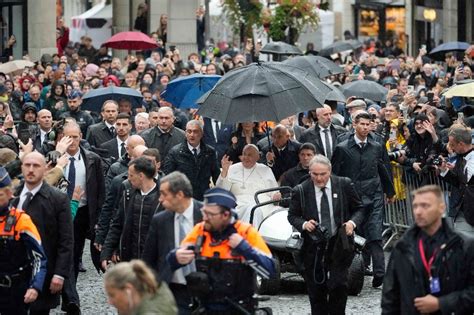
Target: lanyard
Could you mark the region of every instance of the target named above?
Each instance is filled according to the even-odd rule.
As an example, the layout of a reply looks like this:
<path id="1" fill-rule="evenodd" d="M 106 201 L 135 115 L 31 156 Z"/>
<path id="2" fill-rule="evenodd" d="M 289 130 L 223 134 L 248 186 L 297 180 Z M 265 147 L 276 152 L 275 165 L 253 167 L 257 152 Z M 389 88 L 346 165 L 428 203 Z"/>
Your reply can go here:
<path id="1" fill-rule="evenodd" d="M 431 272 L 431 268 L 434 262 L 438 249 L 435 250 L 432 255 L 430 259 L 427 261 L 425 254 L 423 242 L 421 238 L 420 238 L 418 243 L 419 251 L 420 251 L 421 259 L 425 269 L 426 270 L 430 280 L 431 280 L 432 277 Z"/>

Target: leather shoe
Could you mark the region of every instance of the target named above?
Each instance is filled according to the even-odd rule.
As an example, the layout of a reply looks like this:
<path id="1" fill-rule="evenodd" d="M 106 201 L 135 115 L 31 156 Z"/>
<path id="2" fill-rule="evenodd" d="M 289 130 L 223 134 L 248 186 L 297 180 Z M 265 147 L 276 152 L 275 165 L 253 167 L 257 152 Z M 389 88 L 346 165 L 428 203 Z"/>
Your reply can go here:
<path id="1" fill-rule="evenodd" d="M 373 277 L 372 286 L 373 288 L 377 288 L 381 286 L 383 283 L 384 277 L 382 276 L 375 276 Z"/>
<path id="2" fill-rule="evenodd" d="M 373 272 L 371 268 L 369 267 L 365 267 L 364 271 L 364 275 L 367 276 L 372 276 L 373 274 Z"/>
<path id="3" fill-rule="evenodd" d="M 81 313 L 81 311 L 79 305 L 74 303 L 70 303 L 66 306 L 66 310 L 65 310 L 67 315 L 80 315 Z"/>
<path id="4" fill-rule="evenodd" d="M 78 271 L 81 272 L 85 272 L 87 271 L 84 266 L 82 262 L 80 262 L 79 265 Z"/>

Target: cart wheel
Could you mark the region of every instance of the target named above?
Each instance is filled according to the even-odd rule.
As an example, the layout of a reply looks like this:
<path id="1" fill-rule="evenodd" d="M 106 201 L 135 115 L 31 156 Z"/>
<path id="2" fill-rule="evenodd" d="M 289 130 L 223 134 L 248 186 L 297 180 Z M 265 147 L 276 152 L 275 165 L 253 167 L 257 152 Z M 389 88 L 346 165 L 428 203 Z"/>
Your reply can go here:
<path id="1" fill-rule="evenodd" d="M 348 294 L 350 295 L 357 296 L 361 291 L 363 287 L 364 281 L 364 263 L 362 255 L 360 252 L 356 252 L 356 253 L 349 269 L 348 274 Z"/>
<path id="2" fill-rule="evenodd" d="M 281 278 L 280 280 L 281 274 L 280 261 L 278 256 L 274 254 L 275 266 L 275 274 L 272 278 L 268 279 L 264 279 L 258 275 L 257 276 L 257 285 L 258 293 L 260 294 L 273 295 L 278 294 L 281 284 Z"/>

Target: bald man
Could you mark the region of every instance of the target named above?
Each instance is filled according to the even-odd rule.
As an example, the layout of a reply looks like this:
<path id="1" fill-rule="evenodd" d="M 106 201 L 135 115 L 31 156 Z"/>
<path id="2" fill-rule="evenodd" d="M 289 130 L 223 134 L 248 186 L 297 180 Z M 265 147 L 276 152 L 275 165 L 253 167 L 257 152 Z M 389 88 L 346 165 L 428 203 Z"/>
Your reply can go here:
<path id="1" fill-rule="evenodd" d="M 299 142 L 290 139 L 290 132 L 289 128 L 281 124 L 279 124 L 273 128 L 271 138 L 271 148 L 268 144 L 261 148 L 262 154 L 262 158 L 260 162 L 264 163 L 271 168 L 275 177 L 278 182 L 282 174 L 291 168 L 296 166 L 299 160 L 298 156 L 298 152 L 301 144 Z M 263 139 L 259 143 L 260 146 Z"/>
<path id="2" fill-rule="evenodd" d="M 37 152 L 31 152 L 24 157 L 22 163 L 22 173 L 24 177 L 24 183 L 19 186 L 15 194 L 16 198 L 12 201 L 13 206 L 25 210 L 30 216 L 37 228 L 41 237 L 43 246 L 48 259 L 47 268 L 47 274 L 42 291 L 37 299 L 30 307 L 31 314 L 45 313 L 59 305 L 59 294 L 63 288 L 64 279 L 70 275 L 73 258 L 73 226 L 69 200 L 66 194 L 48 185 L 43 179 L 46 172 L 46 164 L 45 157 Z M 79 303 L 78 299 L 69 303 Z"/>
<path id="3" fill-rule="evenodd" d="M 314 144 L 316 148 L 318 154 L 322 154 L 331 159 L 335 147 L 339 142 L 338 137 L 343 134 L 346 133 L 346 129 L 331 123 L 332 117 L 332 111 L 330 106 L 326 105 L 325 104 L 322 108 L 318 108 L 316 112 L 317 114 L 317 124 L 314 126 L 306 130 L 300 138 L 300 142 L 304 143 L 308 142 Z"/>
<path id="4" fill-rule="evenodd" d="M 112 179 L 119 175 L 123 173 L 128 170 L 128 163 L 130 162 L 130 158 L 135 147 L 141 145 L 145 146 L 145 142 L 143 138 L 139 135 L 131 135 L 128 139 L 125 147 L 126 151 L 125 157 L 120 158 L 118 161 L 112 164 L 107 172 L 107 175 L 105 181 L 105 186 L 109 189 Z"/>
<path id="5" fill-rule="evenodd" d="M 185 141 L 185 135 L 184 131 L 174 126 L 174 123 L 176 119 L 172 108 L 168 107 L 161 107 L 158 111 L 158 123 L 156 127 L 147 129 L 148 130 L 143 131 L 141 135 L 149 148 L 154 148 L 158 149 L 160 153 L 164 161 L 168 153 L 175 145 L 180 144 Z"/>

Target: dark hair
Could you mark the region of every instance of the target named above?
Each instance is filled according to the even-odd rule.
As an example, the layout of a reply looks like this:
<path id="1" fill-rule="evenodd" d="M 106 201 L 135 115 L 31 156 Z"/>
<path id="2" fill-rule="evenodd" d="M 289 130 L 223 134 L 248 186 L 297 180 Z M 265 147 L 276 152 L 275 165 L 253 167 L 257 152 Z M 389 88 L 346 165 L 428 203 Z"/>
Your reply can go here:
<path id="1" fill-rule="evenodd" d="M 310 150 L 315 154 L 317 154 L 317 152 L 316 148 L 312 143 L 306 142 L 301 145 L 299 149 L 298 154 L 303 150 Z"/>
<path id="2" fill-rule="evenodd" d="M 148 159 L 144 157 L 140 157 L 138 158 L 133 160 L 129 163 L 129 167 L 133 166 L 136 171 L 144 174 L 147 178 L 151 179 L 154 177 L 156 170 L 154 163 Z"/>
<path id="3" fill-rule="evenodd" d="M 372 120 L 372 119 L 371 115 L 365 112 L 357 114 L 354 120 L 355 123 L 357 123 L 362 119 Z"/>
<path id="4" fill-rule="evenodd" d="M 175 195 L 179 192 L 183 192 L 184 196 L 188 198 L 192 198 L 193 196 L 193 189 L 191 183 L 185 174 L 182 173 L 178 171 L 175 171 L 161 178 L 160 182 L 161 184 L 167 182 L 169 185 L 169 191 Z"/>
<path id="5" fill-rule="evenodd" d="M 154 157 L 156 162 L 160 162 L 161 160 L 161 158 L 159 150 L 155 148 L 148 148 L 148 149 L 144 151 L 142 155 Z"/>
<path id="6" fill-rule="evenodd" d="M 130 124 L 131 124 L 131 116 L 126 113 L 119 113 L 117 116 L 116 120 L 123 119 L 127 119 Z"/>
<path id="7" fill-rule="evenodd" d="M 394 107 L 397 112 L 400 112 L 400 108 L 399 104 L 398 104 L 394 102 L 390 102 L 385 106 L 388 107 Z"/>
<path id="8" fill-rule="evenodd" d="M 150 108 L 149 113 L 152 112 L 158 112 L 159 111 L 159 107 L 155 107 L 157 106 Z"/>

